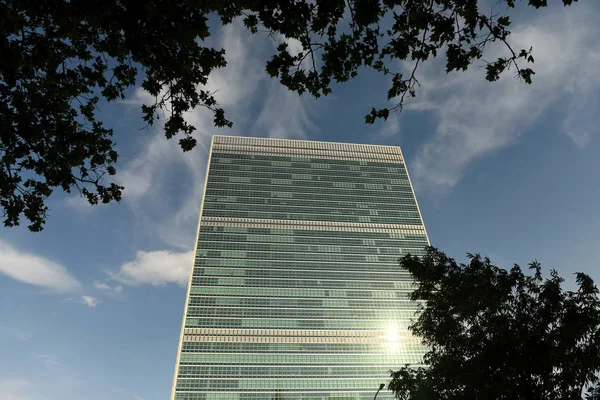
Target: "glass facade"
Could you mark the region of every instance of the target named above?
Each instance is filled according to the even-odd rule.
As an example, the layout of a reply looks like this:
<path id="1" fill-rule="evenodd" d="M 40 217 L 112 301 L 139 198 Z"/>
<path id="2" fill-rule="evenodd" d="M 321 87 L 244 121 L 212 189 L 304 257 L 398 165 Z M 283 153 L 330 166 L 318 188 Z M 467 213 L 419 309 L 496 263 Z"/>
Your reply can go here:
<path id="1" fill-rule="evenodd" d="M 418 306 L 407 298 L 412 285 L 409 275 L 399 269 L 398 258 L 407 253 L 422 254 L 429 241 L 399 147 L 221 136 L 213 136 L 193 270 L 188 292 L 172 395 L 172 400 L 253 400 L 288 399 L 293 400 L 372 399 L 380 384 L 389 382 L 389 371 L 407 363 L 420 364 L 425 348 L 406 330 Z M 377 399 L 392 399 L 391 393 L 383 390 Z"/>

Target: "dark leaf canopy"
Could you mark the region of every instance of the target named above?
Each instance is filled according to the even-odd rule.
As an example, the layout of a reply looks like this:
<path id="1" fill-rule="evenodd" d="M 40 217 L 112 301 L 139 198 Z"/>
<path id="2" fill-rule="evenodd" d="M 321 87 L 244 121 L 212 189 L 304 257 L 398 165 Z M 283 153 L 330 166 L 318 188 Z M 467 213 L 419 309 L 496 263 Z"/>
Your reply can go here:
<path id="1" fill-rule="evenodd" d="M 416 289 L 412 294 L 412 299 L 423 303 L 417 321 L 409 328 L 430 348 L 424 359 L 427 368 L 406 366 L 393 373 L 389 388 L 395 392 L 398 399 L 521 399 L 525 400 L 580 399 L 588 386 L 597 382 L 600 369 L 600 298 L 598 289 L 590 277 L 581 273 L 576 274 L 576 291 L 563 290 L 563 279 L 553 270 L 548 278 L 543 278 L 540 264 L 536 262 L 529 264 L 529 275 L 516 264 L 509 271 L 495 266 L 486 258 L 471 254 L 469 264 L 459 264 L 434 248 L 429 248 L 423 258 L 407 256 L 401 260 L 401 266 L 409 271 L 415 279 Z"/>
<path id="2" fill-rule="evenodd" d="M 183 117 L 187 111 L 203 106 L 213 113 L 215 127 L 232 126 L 206 85 L 211 72 L 226 65 L 225 50 L 206 46 L 205 41 L 210 35 L 209 16 L 224 25 L 240 18 L 250 32 L 299 40 L 303 49 L 296 55 L 283 43 L 266 63 L 266 72 L 292 91 L 319 96 L 330 94 L 333 83 L 349 81 L 363 68 L 371 68 L 390 77 L 391 85 L 385 97 L 397 103 L 392 109 L 400 110 L 406 97 L 415 96 L 418 84 L 416 72 L 420 64 L 445 51 L 447 71 L 464 70 L 478 59 L 486 64 L 485 77 L 492 82 L 508 69 L 530 84 L 534 71 L 518 64 L 534 62 L 530 49 L 511 49 L 509 42 L 510 19 L 505 15 L 489 15 L 489 9 L 476 0 L 252 0 L 179 1 L 152 0 L 141 3 L 129 0 L 0 0 L 0 202 L 6 227 L 18 225 L 23 214 L 29 221 L 29 230 L 42 230 L 48 209 L 44 202 L 56 187 L 66 191 L 78 190 L 92 205 L 121 199 L 122 187 L 112 182 L 118 155 L 114 148 L 113 131 L 95 116 L 98 104 L 123 99 L 130 88 L 140 84 L 155 100 L 142 106 L 143 120 L 150 125 L 162 118 L 166 138 L 180 136 L 179 143 L 185 152 L 196 146 L 195 127 Z M 487 62 L 483 58 L 486 45 L 501 41 L 506 47 L 508 56 Z M 367 124 L 389 115 L 390 109 L 374 109 L 365 116 Z M 514 0 L 493 1 L 495 9 L 505 11 L 516 6 Z M 407 61 L 413 66 L 409 72 L 396 69 L 397 61 Z M 529 0 L 528 5 L 538 8 L 546 6 L 547 1 Z M 566 6 L 573 0 L 562 0 Z"/>

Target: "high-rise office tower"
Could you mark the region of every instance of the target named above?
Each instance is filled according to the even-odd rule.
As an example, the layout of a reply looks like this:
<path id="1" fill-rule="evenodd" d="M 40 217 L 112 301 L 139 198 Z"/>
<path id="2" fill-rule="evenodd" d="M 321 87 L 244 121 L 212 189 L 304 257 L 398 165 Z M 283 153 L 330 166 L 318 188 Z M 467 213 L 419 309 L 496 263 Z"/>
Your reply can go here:
<path id="1" fill-rule="evenodd" d="M 389 371 L 407 363 L 419 364 L 425 349 L 406 329 L 417 307 L 407 296 L 412 287 L 408 272 L 400 270 L 398 260 L 404 253 L 422 254 L 428 239 L 402 155 L 399 147 L 240 137 L 213 136 L 191 278 L 188 290 L 172 394 L 172 400 L 372 399 L 380 384 L 389 382 Z M 392 398 L 391 392 L 383 390 L 377 399 Z"/>

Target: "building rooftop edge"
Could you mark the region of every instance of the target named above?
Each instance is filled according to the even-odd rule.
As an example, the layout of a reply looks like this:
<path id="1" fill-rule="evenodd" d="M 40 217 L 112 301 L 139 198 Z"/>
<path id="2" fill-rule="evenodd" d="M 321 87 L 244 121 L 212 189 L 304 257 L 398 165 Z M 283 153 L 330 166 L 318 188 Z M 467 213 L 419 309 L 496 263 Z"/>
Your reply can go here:
<path id="1" fill-rule="evenodd" d="M 343 142 L 334 141 L 318 140 L 298 139 L 280 138 L 275 138 L 255 136 L 228 135 L 218 134 L 213 134 L 212 137 L 243 138 L 265 139 L 268 140 L 283 140 L 299 142 L 312 142 L 334 144 L 359 145 L 367 146 L 380 147 L 393 147 L 402 148 L 398 145 L 374 144 L 363 143 Z"/>

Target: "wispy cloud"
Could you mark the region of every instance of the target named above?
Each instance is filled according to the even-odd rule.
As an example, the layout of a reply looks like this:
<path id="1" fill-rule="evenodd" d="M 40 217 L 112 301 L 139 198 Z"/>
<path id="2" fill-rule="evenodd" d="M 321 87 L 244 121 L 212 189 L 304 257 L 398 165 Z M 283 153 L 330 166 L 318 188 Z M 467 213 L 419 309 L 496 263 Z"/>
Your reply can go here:
<path id="1" fill-rule="evenodd" d="M 167 141 L 164 136 L 157 132 L 148 142 L 145 147 L 143 153 L 143 157 L 138 157 L 129 162 L 126 167 L 121 169 L 117 175 L 118 183 L 124 186 L 123 196 L 125 201 L 135 201 L 149 192 L 152 188 L 153 180 L 155 185 L 154 190 L 160 190 L 157 186 L 160 182 L 160 178 L 165 170 L 160 168 L 163 162 L 172 158 L 176 151 L 180 151 L 175 140 L 171 141 Z"/>
<path id="2" fill-rule="evenodd" d="M 120 285 L 115 286 L 111 286 L 105 282 L 94 281 L 93 284 L 95 288 L 105 292 L 111 293 L 112 292 L 116 293 L 120 293 L 123 291 L 123 287 Z"/>
<path id="3" fill-rule="evenodd" d="M 221 133 L 213 127 L 213 115 L 202 108 L 186 113 L 185 118 L 196 127 L 194 135 L 198 141 L 198 146 L 190 152 L 184 154 L 175 140 L 166 140 L 160 126 L 152 127 L 154 134 L 144 149 L 120 171 L 120 182 L 125 188 L 124 199 L 136 215 L 138 222 L 144 225 L 144 230 L 162 239 L 166 248 L 173 248 L 182 251 L 189 250 L 192 246 L 203 188 L 211 134 Z M 226 111 L 228 118 L 234 121 L 234 128 L 225 132 L 230 134 L 243 133 L 242 127 L 249 115 L 248 110 L 254 105 L 249 101 L 264 76 L 263 67 L 257 55 L 261 49 L 248 35 L 244 28 L 234 24 L 222 30 L 214 45 L 226 48 L 227 67 L 213 72 L 205 89 L 216 92 L 215 96 L 219 103 Z M 172 191 L 173 174 L 177 174 L 181 183 L 176 192 Z M 147 96 L 140 90 L 137 95 L 141 102 Z"/>
<path id="4" fill-rule="evenodd" d="M 111 274 L 112 278 L 125 284 L 132 285 L 148 284 L 158 286 L 170 283 L 175 283 L 183 287 L 188 282 L 192 259 L 192 252 L 150 251 L 152 252 L 139 251 L 136 256 L 135 260 L 123 264 L 118 272 Z"/>
<path id="5" fill-rule="evenodd" d="M 200 109 L 189 112 L 184 117 L 197 128 L 194 134 L 198 141 L 198 147 L 184 155 L 175 141 L 167 141 L 158 126 L 153 128 L 155 133 L 143 150 L 119 172 L 120 182 L 126 188 L 124 198 L 136 215 L 138 222 L 144 225 L 143 231 L 151 233 L 162 240 L 166 249 L 175 249 L 181 252 L 188 251 L 192 248 L 204 183 L 210 138 L 216 131 L 213 125 L 212 114 Z M 213 71 L 206 88 L 215 93 L 216 98 L 234 124 L 233 129 L 223 132 L 229 134 L 246 134 L 251 133 L 261 136 L 286 137 L 305 137 L 307 131 L 316 130 L 311 121 L 311 100 L 289 92 L 274 80 L 268 80 L 264 70 L 265 54 L 269 52 L 273 45 L 269 39 L 259 40 L 259 36 L 250 37 L 244 28 L 234 24 L 224 28 L 215 44 L 226 49 L 227 67 Z M 176 193 L 172 192 L 173 173 L 182 179 Z M 140 89 L 136 95 L 140 102 L 148 100 Z M 261 108 L 257 118 L 250 118 L 258 104 Z"/>
<path id="6" fill-rule="evenodd" d="M 87 295 L 83 295 L 78 298 L 69 297 L 61 300 L 64 303 L 73 303 L 82 304 L 87 306 L 93 308 L 97 306 L 102 303 L 104 303 L 102 299 L 98 297 Z"/>
<path id="7" fill-rule="evenodd" d="M 159 125 L 152 128 L 154 134 L 140 153 L 120 170 L 120 182 L 125 187 L 124 200 L 135 214 L 137 223 L 144 227 L 137 232 L 146 232 L 156 242 L 158 238 L 163 247 L 156 251 L 139 251 L 135 259 L 122 264 L 117 272 L 110 274 L 111 278 L 128 285 L 148 284 L 155 285 L 174 283 L 183 286 L 188 282 L 193 244 L 203 190 L 211 135 L 223 132 L 215 131 L 212 114 L 200 109 L 186 113 L 185 118 L 197 128 L 194 134 L 199 144 L 193 151 L 184 154 L 174 140 L 166 141 Z M 227 67 L 213 72 L 205 88 L 216 93 L 216 98 L 234 124 L 233 128 L 223 133 L 229 134 L 254 134 L 260 136 L 305 138 L 307 132 L 317 130 L 311 121 L 313 116 L 312 99 L 289 92 L 274 80 L 268 80 L 264 70 L 265 54 L 272 49 L 273 44 L 266 38 L 261 42 L 258 36 L 250 37 L 244 28 L 234 24 L 222 30 L 215 45 L 226 48 Z M 146 94 L 139 89 L 136 93 L 138 102 L 147 101 Z M 173 175 L 178 177 L 177 189 L 173 185 Z M 258 110 L 258 118 L 249 118 Z M 98 289 L 107 290 L 102 283 Z"/>
<path id="8" fill-rule="evenodd" d="M 27 341 L 33 337 L 33 335 L 31 332 L 27 332 L 19 328 L 13 327 L 14 328 L 6 327 L 4 328 L 0 328 L 0 333 L 2 333 L 2 336 L 7 335 L 10 339 L 15 340 L 21 342 Z"/>
<path id="9" fill-rule="evenodd" d="M 63 265 L 34 254 L 20 250 L 7 243 L 0 240 L 0 273 L 19 281 L 53 290 L 53 291 L 64 292 L 71 291 L 80 287 L 80 283 L 68 271 Z"/>
<path id="10" fill-rule="evenodd" d="M 223 27 L 218 44 L 226 50 L 227 67 L 216 70 L 212 73 L 206 87 L 210 92 L 216 92 L 215 96 L 220 105 L 227 109 L 227 111 L 238 115 L 244 112 L 243 102 L 254 94 L 262 80 L 265 79 L 263 54 L 264 54 L 263 44 L 255 39 L 259 38 L 250 36 L 247 30 L 237 23 Z"/>
<path id="11" fill-rule="evenodd" d="M 81 296 L 81 302 L 86 305 L 90 307 L 95 307 L 103 302 L 103 300 L 97 297 L 90 296 L 86 295 L 82 295 L 84 296 Z"/>
<path id="12" fill-rule="evenodd" d="M 108 285 L 105 283 L 100 282 L 96 281 L 93 282 L 94 287 L 100 290 L 111 290 L 112 288 Z"/>
<path id="13" fill-rule="evenodd" d="M 600 35 L 600 30 L 594 18 L 596 14 L 583 4 L 576 7 L 564 9 L 557 8 L 530 21 L 525 25 L 515 25 L 511 39 L 515 48 L 527 48 L 533 46 L 536 73 L 533 85 L 527 85 L 514 79 L 514 72 L 508 71 L 497 83 L 490 83 L 484 80 L 484 71 L 478 67 L 472 67 L 466 72 L 443 74 L 443 60 L 437 60 L 420 70 L 419 80 L 423 85 L 417 93 L 417 99 L 404 110 L 432 111 L 438 123 L 435 135 L 420 147 L 411 171 L 418 185 L 433 188 L 447 188 L 456 184 L 467 166 L 474 160 L 515 143 L 543 113 L 555 106 L 558 110 L 556 117 L 561 119 L 563 133 L 571 137 L 576 145 L 585 146 L 592 136 L 598 121 L 596 111 L 599 101 L 600 76 L 596 67 L 600 59 L 600 47 L 596 39 Z M 503 50 L 499 45 L 487 55 L 490 59 Z M 564 103 L 570 105 L 564 109 L 559 106 Z"/>
<path id="14" fill-rule="evenodd" d="M 266 95 L 260 112 L 252 128 L 252 133 L 256 136 L 280 138 L 292 138 L 305 139 L 309 133 L 318 131 L 316 125 L 312 122 L 316 114 L 315 99 L 309 95 L 300 96 L 281 85 L 277 79 L 269 79 L 266 83 Z M 284 37 L 280 35 L 269 44 L 274 48 L 284 41 L 288 44 L 289 50 L 292 55 L 296 55 L 303 51 L 302 44 L 297 40 Z M 307 70 L 311 68 L 311 61 L 310 56 L 303 60 L 302 67 Z M 326 100 L 323 97 L 320 101 L 322 107 Z M 319 58 L 315 57 L 316 64 L 320 63 Z"/>
<path id="15" fill-rule="evenodd" d="M 296 92 L 291 92 L 284 87 L 276 80 L 271 80 L 268 84 L 268 92 L 261 111 L 258 116 L 256 122 L 252 128 L 252 132 L 257 136 L 264 136 L 282 138 L 306 138 L 308 133 L 318 131 L 316 126 L 312 121 L 315 113 L 314 98 L 307 96 L 299 96 Z"/>
<path id="16" fill-rule="evenodd" d="M 4 380 L 0 380 L 0 399 L 5 400 L 31 400 L 38 399 L 38 396 L 33 396 L 30 389 L 32 386 L 30 382 L 24 379 L 8 379 Z"/>
<path id="17" fill-rule="evenodd" d="M 198 201 L 201 197 L 211 131 L 207 129 L 209 116 L 199 112 L 202 117 L 188 118 L 197 128 L 195 135 L 199 145 L 189 153 L 183 153 L 176 140 L 167 140 L 158 126 L 153 128 L 154 133 L 140 153 L 119 172 L 120 183 L 125 187 L 124 202 L 133 213 L 138 226 L 135 231 L 142 233 L 147 232 L 152 234 L 154 241 L 159 236 L 166 247 L 188 250 L 191 247 L 195 222 L 199 210 Z M 170 186 L 173 182 L 173 174 L 177 175 L 181 183 L 176 192 Z M 201 118 L 207 119 L 205 124 Z"/>
<path id="18" fill-rule="evenodd" d="M 59 357 L 55 355 L 45 354 L 36 354 L 36 358 L 39 360 L 47 367 L 62 365 L 62 363 Z"/>
<path id="19" fill-rule="evenodd" d="M 385 139 L 400 134 L 400 125 L 401 117 L 397 114 L 391 114 L 388 118 L 383 124 L 379 132 L 380 136 Z"/>

